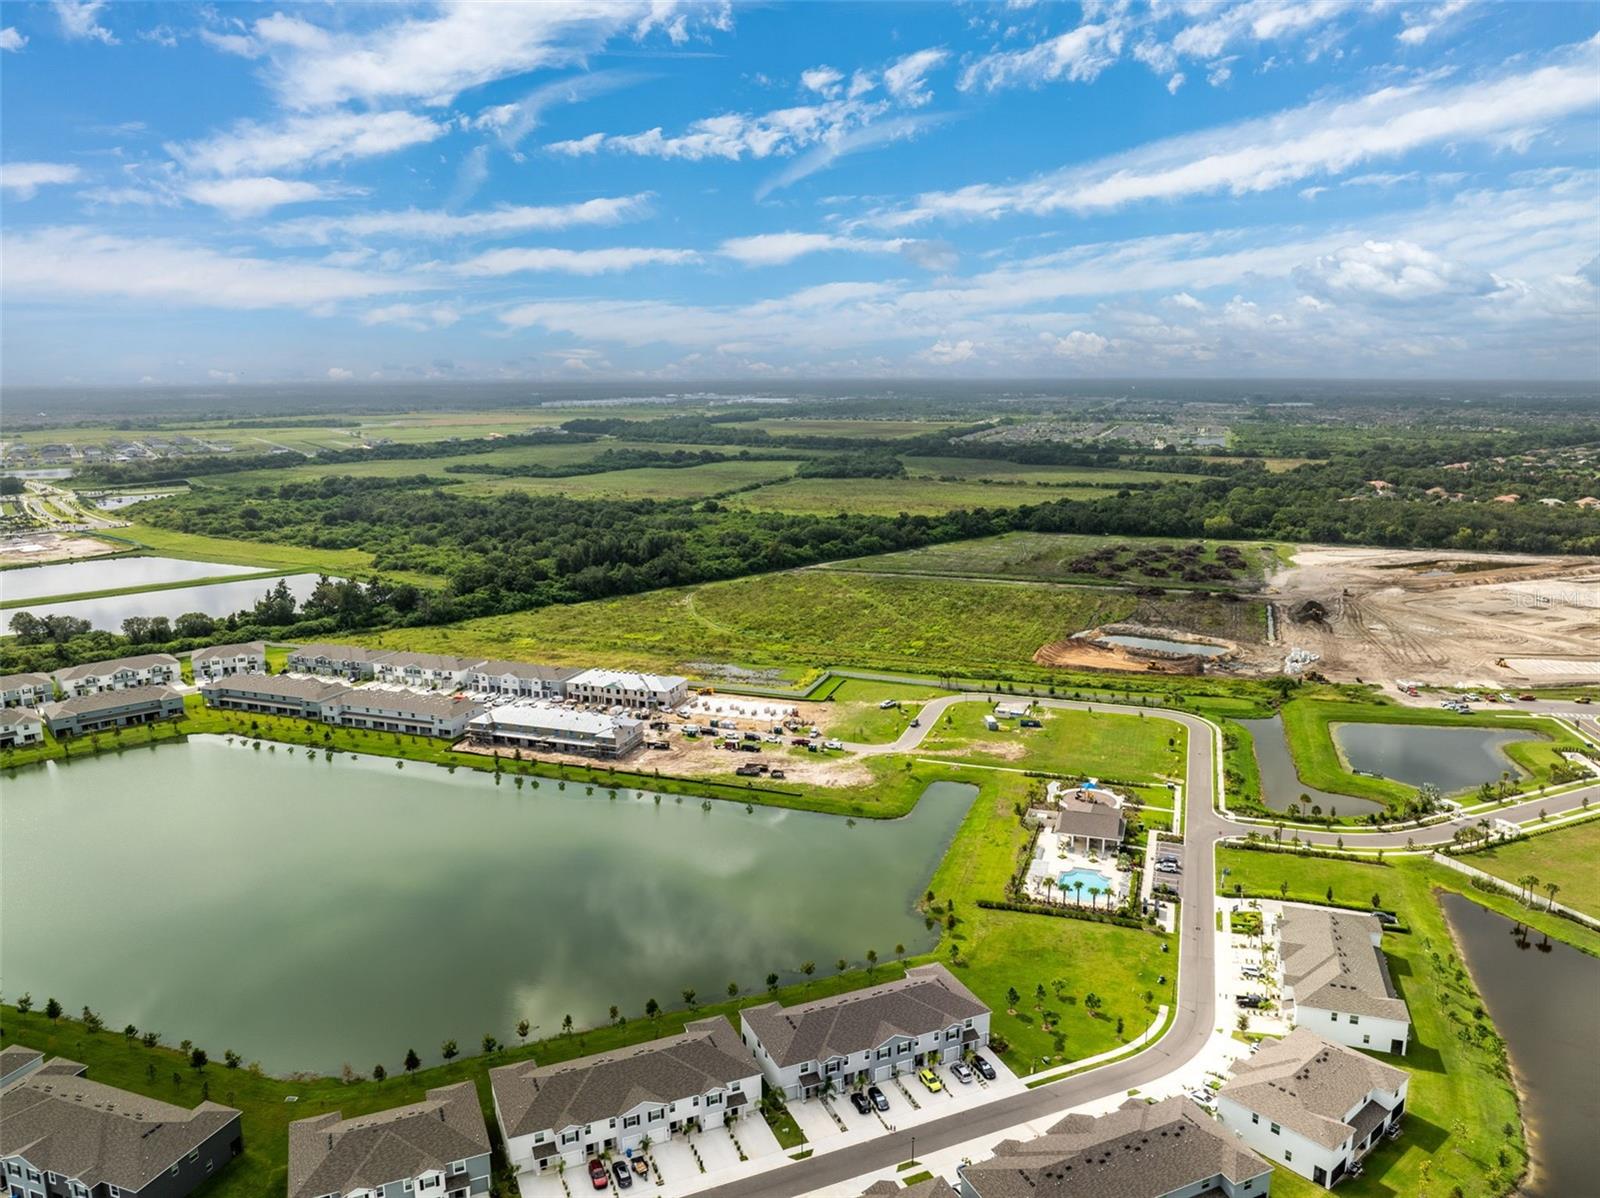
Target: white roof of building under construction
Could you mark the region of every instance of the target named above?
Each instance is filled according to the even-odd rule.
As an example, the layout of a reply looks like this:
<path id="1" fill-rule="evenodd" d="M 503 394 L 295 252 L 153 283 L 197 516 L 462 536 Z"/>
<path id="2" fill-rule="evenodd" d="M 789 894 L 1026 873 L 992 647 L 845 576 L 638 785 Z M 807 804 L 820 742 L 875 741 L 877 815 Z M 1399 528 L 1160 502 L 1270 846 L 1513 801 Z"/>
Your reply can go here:
<path id="1" fill-rule="evenodd" d="M 671 691 L 685 685 L 687 680 L 680 676 L 663 676 L 651 674 L 617 671 L 601 668 L 593 668 L 585 671 L 570 680 L 569 685 L 584 685 L 602 689 L 609 688 L 640 691 Z"/>
<path id="2" fill-rule="evenodd" d="M 600 735 L 616 728 L 636 726 L 641 722 L 628 717 L 596 712 L 586 712 L 555 704 L 538 703 L 534 704 L 503 704 L 473 718 L 469 724 L 478 727 L 493 727 Z"/>

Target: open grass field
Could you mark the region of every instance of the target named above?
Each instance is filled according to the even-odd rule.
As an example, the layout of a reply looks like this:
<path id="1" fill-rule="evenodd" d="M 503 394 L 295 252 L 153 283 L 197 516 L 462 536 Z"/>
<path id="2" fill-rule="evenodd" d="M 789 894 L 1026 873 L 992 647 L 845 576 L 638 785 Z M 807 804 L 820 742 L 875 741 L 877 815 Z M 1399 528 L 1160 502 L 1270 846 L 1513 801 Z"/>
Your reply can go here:
<path id="1" fill-rule="evenodd" d="M 802 570 L 468 621 L 455 626 L 401 629 L 355 638 L 365 644 L 556 663 L 692 670 L 686 663 L 711 661 L 747 666 L 840 665 L 890 666 L 926 672 L 948 669 L 969 672 L 1028 666 L 1037 646 L 1083 628 L 1125 617 L 1134 607 L 1133 597 L 1105 589 L 1031 588 L 969 580 L 877 577 Z"/>
<path id="2" fill-rule="evenodd" d="M 1238 883 L 1246 893 L 1276 898 L 1286 882 L 1289 898 L 1320 903 L 1331 886 L 1338 901 L 1366 903 L 1374 893 L 1412 929 L 1409 934 L 1388 934 L 1383 942 L 1397 987 L 1408 1002 L 1414 1027 L 1410 1054 L 1402 1058 L 1382 1057 L 1412 1073 L 1406 1135 L 1367 1158 L 1365 1176 L 1341 1184 L 1339 1192 L 1352 1198 L 1461 1194 L 1474 1198 L 1500 1195 L 1520 1172 L 1526 1157 L 1515 1096 L 1496 1047 L 1462 1041 L 1456 1029 L 1472 1025 L 1480 1000 L 1469 976 L 1458 980 L 1453 969 L 1454 944 L 1434 894 L 1436 888 L 1450 889 L 1594 952 L 1600 936 L 1560 919 L 1532 914 L 1508 898 L 1496 898 L 1470 888 L 1465 877 L 1424 861 L 1404 861 L 1388 866 L 1218 848 L 1218 867 L 1228 869 L 1226 894 Z M 1304 1198 L 1327 1192 L 1278 1169 L 1273 1180 L 1273 1192 Z M 1496 1155 L 1503 1146 L 1510 1160 L 1502 1167 Z M 1434 953 L 1446 964 L 1435 966 Z"/>
<path id="3" fill-rule="evenodd" d="M 1117 582 L 1135 585 L 1182 586 L 1181 580 L 1155 576 L 1130 559 L 1132 554 L 1121 555 L 1122 565 L 1111 579 L 1085 566 L 1084 558 L 1107 548 L 1170 545 L 1182 546 L 1184 542 L 1153 538 L 1102 537 L 1085 535 L 1018 532 L 960 541 L 833 563 L 827 568 L 887 573 L 913 573 L 1044 582 Z M 1277 564 L 1286 552 L 1282 547 L 1264 543 L 1206 541 L 1199 561 L 1204 564 L 1215 563 L 1217 548 L 1231 544 L 1241 552 L 1245 565 L 1231 580 L 1208 582 L 1207 588 L 1250 589 L 1260 584 L 1265 570 Z"/>
<path id="4" fill-rule="evenodd" d="M 1590 820 L 1573 827 L 1495 846 L 1463 857 L 1465 863 L 1513 883 L 1530 874 L 1537 877 L 1536 898 L 1548 897 L 1545 885 L 1552 882 L 1560 886 L 1555 898 L 1562 904 L 1595 916 L 1600 916 L 1600 820 Z"/>
<path id="5" fill-rule="evenodd" d="M 729 499 L 729 505 L 754 510 L 797 514 L 936 515 L 957 509 L 1014 507 L 1066 499 L 1096 498 L 1102 493 L 1090 487 L 1064 487 L 1040 488 L 1020 485 L 944 482 L 929 478 L 901 479 L 852 478 L 848 479 L 806 478 L 776 484 Z"/>
<path id="6" fill-rule="evenodd" d="M 260 570 L 313 571 L 342 576 L 373 574 L 373 554 L 357 549 L 320 549 L 256 541 L 245 541 L 172 531 L 134 522 L 103 539 L 125 541 L 159 555 L 182 559 L 251 566 Z M 440 580 L 435 576 L 403 572 L 385 572 L 385 577 L 428 587 L 437 587 Z"/>
<path id="7" fill-rule="evenodd" d="M 833 690 L 827 708 L 827 730 L 829 735 L 853 743 L 885 743 L 895 740 L 918 714 L 924 700 L 952 692 L 929 687 L 917 687 L 852 679 L 846 679 Z M 899 703 L 899 707 L 883 708 L 881 702 L 892 699 Z"/>
<path id="8" fill-rule="evenodd" d="M 1021 728 L 1016 720 L 1001 720 L 1001 733 L 987 731 L 983 721 L 992 708 L 982 703 L 964 703 L 951 706 L 921 747 L 921 754 L 966 762 L 1059 774 L 1071 778 L 1093 777 L 1132 782 L 1183 779 L 1186 759 L 1186 728 L 1163 718 L 1048 708 L 1035 711 L 1042 728 Z"/>
<path id="9" fill-rule="evenodd" d="M 1037 465 L 977 458 L 943 457 L 908 457 L 903 460 L 909 475 L 962 481 L 989 480 L 1006 483 L 1048 486 L 1083 485 L 1115 488 L 1121 485 L 1173 481 L 1192 481 L 1201 476 L 1170 472 L 1160 472 L 1108 467 L 1078 467 Z"/>
<path id="10" fill-rule="evenodd" d="M 512 490 L 541 495 L 561 495 L 576 499 L 642 499 L 665 500 L 704 498 L 755 484 L 789 478 L 797 464 L 791 461 L 736 460 L 682 468 L 651 467 L 558 478 L 496 478 L 462 475 L 466 490 L 480 494 Z"/>

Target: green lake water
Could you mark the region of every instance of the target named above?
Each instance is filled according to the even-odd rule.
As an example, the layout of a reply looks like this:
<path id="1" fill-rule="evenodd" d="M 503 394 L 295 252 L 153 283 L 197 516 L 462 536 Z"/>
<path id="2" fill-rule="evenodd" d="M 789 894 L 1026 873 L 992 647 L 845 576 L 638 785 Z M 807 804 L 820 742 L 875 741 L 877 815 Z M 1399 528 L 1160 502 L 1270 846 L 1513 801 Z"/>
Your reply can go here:
<path id="1" fill-rule="evenodd" d="M 186 744 L 24 770 L 0 780 L 0 947 L 6 996 L 58 997 L 71 1012 L 89 1004 L 115 1029 L 129 1022 L 204 1046 L 215 1060 L 229 1047 L 275 1071 L 397 1068 L 409 1046 L 434 1063 L 446 1037 L 473 1052 L 485 1031 L 511 1041 L 519 1018 L 552 1035 L 568 1013 L 579 1027 L 605 1021 L 610 1003 L 637 1018 L 649 997 L 674 1007 L 689 986 L 705 1001 L 722 1000 L 730 980 L 758 993 L 772 970 L 792 982 L 806 959 L 828 974 L 839 956 L 860 964 L 869 948 L 891 961 L 896 943 L 923 952 L 934 939 L 913 907 L 976 793 L 972 786 L 934 783 L 908 818 L 876 822 L 713 802 L 620 791 L 616 801 L 576 783 L 517 789 L 511 780 L 373 758 L 315 758 L 201 737 Z"/>

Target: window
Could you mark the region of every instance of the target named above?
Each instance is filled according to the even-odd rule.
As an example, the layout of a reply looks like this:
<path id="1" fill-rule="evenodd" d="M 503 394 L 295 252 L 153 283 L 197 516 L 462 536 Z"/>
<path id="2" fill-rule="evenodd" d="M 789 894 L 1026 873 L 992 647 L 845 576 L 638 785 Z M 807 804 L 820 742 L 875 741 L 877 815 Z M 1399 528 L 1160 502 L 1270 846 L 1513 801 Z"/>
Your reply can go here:
<path id="1" fill-rule="evenodd" d="M 466 1162 L 462 1160 L 451 1162 L 450 1172 L 454 1174 L 465 1172 L 466 1168 Z"/>
<path id="2" fill-rule="evenodd" d="M 561 1144 L 568 1144 L 576 1142 L 579 1137 L 579 1133 L 576 1130 L 562 1133 L 561 1140 Z"/>
<path id="3" fill-rule="evenodd" d="M 1359 1024 L 1360 1016 L 1352 1014 L 1349 1018 L 1349 1022 L 1352 1024 Z"/>
<path id="4" fill-rule="evenodd" d="M 719 1093 L 712 1093 L 705 1096 L 705 1105 L 708 1107 L 720 1105 L 722 1101 L 722 1095 Z"/>
<path id="5" fill-rule="evenodd" d="M 1270 1130 L 1272 1134 L 1277 1135 L 1281 1134 L 1280 1126 L 1275 1122 L 1270 1124 Z"/>
<path id="6" fill-rule="evenodd" d="M 1286 1162 L 1292 1161 L 1292 1150 L 1285 1149 L 1284 1158 Z"/>
<path id="7" fill-rule="evenodd" d="M 189 1154 L 188 1159 L 193 1162 L 198 1160 L 198 1149 L 194 1149 Z"/>
<path id="8" fill-rule="evenodd" d="M 1258 1125 L 1260 1121 L 1258 1113 L 1252 1111 L 1252 1124 L 1256 1124 Z"/>
<path id="9" fill-rule="evenodd" d="M 1337 1012 L 1330 1012 L 1330 1021 L 1337 1022 L 1339 1017 Z"/>
<path id="10" fill-rule="evenodd" d="M 623 1122 L 624 1128 L 630 1128 L 637 1127 L 641 1121 L 641 1117 L 637 1115 L 630 1115 L 625 1117 Z"/>
<path id="11" fill-rule="evenodd" d="M 407 1193 L 411 1193 L 413 1189 L 413 1181 L 410 1179 L 405 1179 L 402 1183 L 403 1192 Z"/>
<path id="12" fill-rule="evenodd" d="M 1368 1035 L 1363 1035 L 1363 1045 L 1370 1045 L 1371 1041 L 1371 1037 L 1369 1033 Z"/>

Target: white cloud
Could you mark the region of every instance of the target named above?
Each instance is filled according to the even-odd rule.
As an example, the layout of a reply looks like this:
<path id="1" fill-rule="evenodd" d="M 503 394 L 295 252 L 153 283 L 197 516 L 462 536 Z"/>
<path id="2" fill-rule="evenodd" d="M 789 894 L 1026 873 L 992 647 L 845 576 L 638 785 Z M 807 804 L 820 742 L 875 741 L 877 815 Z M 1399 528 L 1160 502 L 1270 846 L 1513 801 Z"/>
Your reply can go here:
<path id="1" fill-rule="evenodd" d="M 1098 357 L 1106 351 L 1109 343 L 1105 337 L 1097 333 L 1074 330 L 1063 336 L 1058 336 L 1048 333 L 1041 334 L 1041 339 L 1055 356 L 1078 359 Z"/>
<path id="2" fill-rule="evenodd" d="M 819 252 L 898 253 L 908 248 L 912 243 L 906 239 L 871 239 L 816 233 L 782 232 L 727 239 L 720 245 L 718 252 L 747 266 L 766 266 L 786 264 L 806 255 Z"/>
<path id="3" fill-rule="evenodd" d="M 825 65 L 806 70 L 801 73 L 802 86 L 827 98 L 834 98 L 839 94 L 844 76 L 836 70 Z"/>
<path id="4" fill-rule="evenodd" d="M 1304 290 L 1329 298 L 1352 298 L 1404 303 L 1437 299 L 1444 296 L 1481 296 L 1498 289 L 1490 274 L 1452 262 L 1433 252 L 1408 241 L 1381 242 L 1369 240 L 1358 245 L 1345 247 L 1294 270 L 1294 279 Z"/>
<path id="5" fill-rule="evenodd" d="M 11 294 L 109 296 L 203 308 L 259 309 L 274 308 L 312 309 L 341 301 L 365 299 L 428 288 L 432 281 L 420 276 L 357 271 L 298 261 L 223 254 L 209 248 L 178 240 L 125 238 L 82 227 L 53 227 L 4 235 L 5 288 Z"/>
<path id="6" fill-rule="evenodd" d="M 28 38 L 20 33 L 15 27 L 0 28 L 0 50 L 14 52 L 20 52 L 27 44 Z"/>
<path id="7" fill-rule="evenodd" d="M 457 273 L 468 276 L 497 276 L 527 272 L 555 272 L 588 276 L 625 271 L 648 265 L 681 265 L 699 261 L 699 255 L 693 251 L 659 248 L 618 247 L 590 250 L 574 250 L 562 248 L 511 248 L 486 252 L 455 266 Z"/>
<path id="8" fill-rule="evenodd" d="M 969 339 L 964 339 L 953 342 L 945 339 L 940 339 L 923 352 L 923 357 L 937 365 L 948 365 L 972 359 L 977 354 L 973 341 Z"/>
<path id="9" fill-rule="evenodd" d="M 256 216 L 282 205 L 307 202 L 327 198 L 331 194 L 318 184 L 296 180 L 285 180 L 270 176 L 248 176 L 216 180 L 199 180 L 188 183 L 183 190 L 185 195 L 196 202 L 220 209 L 234 218 Z"/>
<path id="10" fill-rule="evenodd" d="M 1428 8 L 1412 6 L 1402 12 L 1403 29 L 1397 34 L 1397 40 L 1409 46 L 1417 46 L 1422 44 L 1457 16 L 1471 7 L 1472 0 L 1445 0 L 1445 2 Z"/>
<path id="11" fill-rule="evenodd" d="M 1545 65 L 1513 74 L 1444 86 L 1429 82 L 1383 88 L 1355 99 L 1319 101 L 1267 117 L 1172 138 L 1020 183 L 975 184 L 953 191 L 924 193 L 908 206 L 871 213 L 863 222 L 893 228 L 935 219 L 992 219 L 1006 214 L 1109 211 L 1135 203 L 1221 193 L 1240 195 L 1269 190 L 1424 148 L 1473 141 L 1499 145 L 1600 105 L 1593 78 L 1600 67 L 1600 39 L 1555 54 Z"/>
<path id="12" fill-rule="evenodd" d="M 769 194 L 829 168 L 841 158 L 886 144 L 915 137 L 924 130 L 950 120 L 949 114 L 920 114 L 897 116 L 858 128 L 824 137 L 822 141 L 759 186 L 755 194 L 757 200 L 765 199 Z"/>
<path id="13" fill-rule="evenodd" d="M 650 192 L 627 196 L 604 197 L 561 205 L 537 206 L 503 206 L 471 214 L 418 209 L 369 212 L 347 216 L 302 218 L 281 223 L 268 231 L 274 238 L 285 241 L 324 244 L 338 237 L 357 239 L 385 237 L 394 238 L 439 240 L 452 238 L 495 237 L 533 231 L 548 231 L 584 226 L 606 226 L 640 218 L 650 213 Z"/>
<path id="14" fill-rule="evenodd" d="M 1207 83 L 1213 87 L 1220 87 L 1226 84 L 1232 77 L 1232 66 L 1233 58 L 1228 58 L 1212 64 L 1207 73 Z"/>
<path id="15" fill-rule="evenodd" d="M 601 70 L 551 82 L 534 89 L 517 101 L 484 109 L 471 123 L 472 127 L 492 131 L 505 148 L 513 149 L 540 123 L 545 112 L 560 105 L 574 104 L 615 91 L 641 81 L 646 76 L 618 70 Z"/>
<path id="16" fill-rule="evenodd" d="M 99 23 L 99 15 L 106 6 L 106 0 L 52 0 L 63 36 L 71 40 L 95 40 L 107 45 L 116 45 L 119 41 L 111 32 Z"/>
<path id="17" fill-rule="evenodd" d="M 1206 311 L 1205 306 L 1202 302 L 1186 292 L 1180 292 L 1167 297 L 1167 302 L 1176 307 L 1187 310 L 1197 312 Z"/>
<path id="18" fill-rule="evenodd" d="M 241 120 L 228 131 L 204 140 L 167 146 L 168 151 L 191 172 L 225 175 L 279 170 L 380 155 L 432 141 L 448 132 L 446 126 L 407 111 L 370 113 L 340 112 L 292 117 L 277 125 L 267 125 Z"/>
<path id="19" fill-rule="evenodd" d="M 326 377 L 332 381 L 346 381 L 354 378 L 354 371 L 342 367 L 334 366 L 328 368 L 326 372 Z"/>
<path id="20" fill-rule="evenodd" d="M 929 48 L 909 54 L 897 60 L 883 70 L 884 88 L 896 101 L 908 107 L 922 107 L 932 101 L 932 94 L 926 83 L 927 74 L 941 66 L 949 57 L 948 51 L 941 48 Z"/>
<path id="21" fill-rule="evenodd" d="M 1182 72 L 1176 72 L 1171 75 L 1166 84 L 1166 89 L 1169 94 L 1175 95 L 1182 87 L 1186 81 L 1186 75 Z"/>
<path id="22" fill-rule="evenodd" d="M 370 309 L 360 315 L 362 325 L 371 326 L 392 324 L 418 331 L 449 327 L 460 321 L 461 313 L 456 306 L 448 303 L 420 304 L 403 302 Z"/>
<path id="23" fill-rule="evenodd" d="M 7 193 L 17 200 L 31 199 L 41 187 L 75 182 L 81 175 L 80 167 L 70 164 L 25 161 L 0 163 L 0 190 Z"/>
<path id="24" fill-rule="evenodd" d="M 1121 51 L 1123 36 L 1121 27 L 1114 24 L 1086 23 L 1056 37 L 1023 49 L 992 53 L 976 60 L 962 73 L 958 86 L 963 91 L 982 90 L 991 92 L 1011 87 L 1037 87 L 1050 81 L 1091 82 L 1116 61 Z"/>

